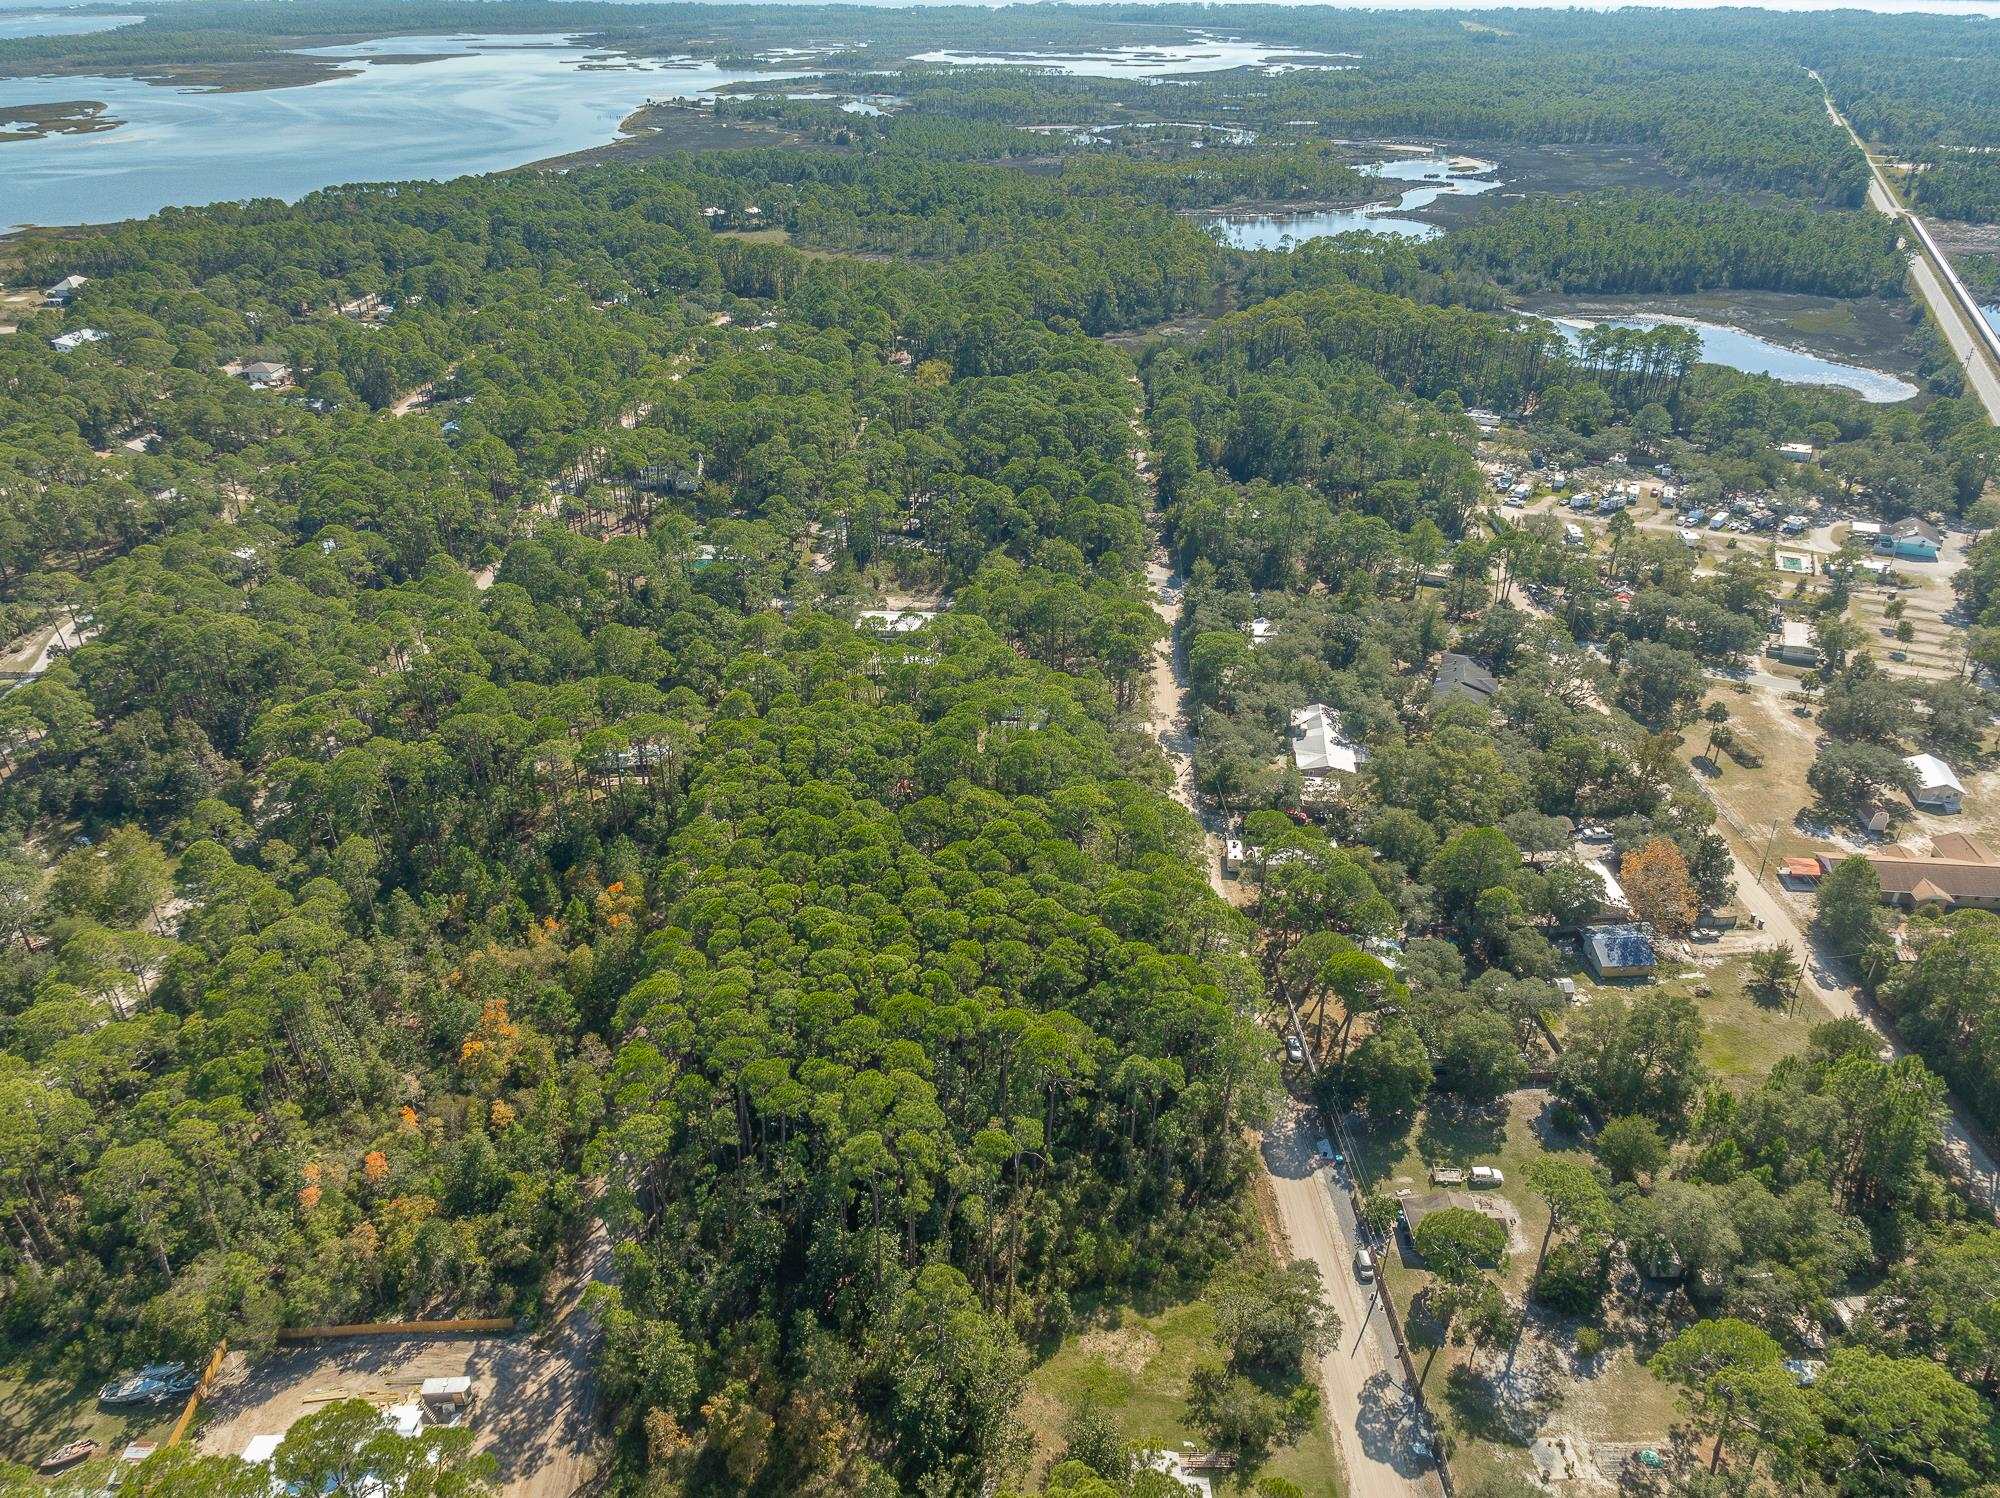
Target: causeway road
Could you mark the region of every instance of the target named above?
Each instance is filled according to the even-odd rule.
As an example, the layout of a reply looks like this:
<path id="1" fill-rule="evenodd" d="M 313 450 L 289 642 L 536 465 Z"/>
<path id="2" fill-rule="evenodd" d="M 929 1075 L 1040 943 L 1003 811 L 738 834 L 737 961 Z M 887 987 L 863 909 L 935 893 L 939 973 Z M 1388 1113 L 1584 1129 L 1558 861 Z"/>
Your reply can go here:
<path id="1" fill-rule="evenodd" d="M 1828 114 L 1862 152 L 1872 176 L 1867 197 L 1872 208 L 1900 222 L 1907 231 L 1913 251 L 1911 277 L 1953 352 L 1964 368 L 1967 387 L 1981 402 L 1990 420 L 2000 426 L 2000 336 L 1986 323 L 1977 304 L 1917 214 L 1905 206 L 1882 165 L 1838 109 L 1817 72 L 1810 74 L 1822 87 Z"/>

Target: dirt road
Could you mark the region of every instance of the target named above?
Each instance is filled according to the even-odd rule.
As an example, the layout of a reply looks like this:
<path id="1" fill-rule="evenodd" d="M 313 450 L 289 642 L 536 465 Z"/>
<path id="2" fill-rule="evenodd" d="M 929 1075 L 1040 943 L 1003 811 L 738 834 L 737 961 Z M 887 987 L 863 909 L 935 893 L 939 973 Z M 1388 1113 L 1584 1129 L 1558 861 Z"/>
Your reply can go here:
<path id="1" fill-rule="evenodd" d="M 1344 1187 L 1319 1160 L 1331 1157 L 1308 1110 L 1294 1103 L 1262 1140 L 1262 1155 L 1291 1255 L 1315 1262 L 1343 1326 L 1340 1344 L 1321 1360 L 1319 1372 L 1327 1419 L 1342 1451 L 1349 1492 L 1356 1498 L 1434 1498 L 1442 1489 L 1426 1458 L 1415 1453 L 1412 1403 L 1404 1391 L 1386 1318 L 1354 1279 L 1354 1246 L 1359 1240 Z M 1195 793 L 1192 737 L 1187 721 L 1187 669 L 1171 632 L 1180 612 L 1180 589 L 1161 541 L 1148 568 L 1152 603 L 1170 632 L 1154 652 L 1149 727 L 1173 767 L 1176 798 L 1202 822 L 1205 836 L 1204 863 L 1214 889 L 1226 899 L 1232 897 L 1221 871 L 1221 830 L 1204 817 Z M 1149 489 L 1154 486 L 1141 446 L 1134 451 L 1135 472 Z M 1151 518 L 1155 537 L 1161 534 L 1161 520 L 1156 511 Z M 1142 434 L 1134 417 L 1135 440 Z"/>
<path id="2" fill-rule="evenodd" d="M 1399 1363 L 1377 1295 L 1378 1285 L 1362 1285 L 1355 1277 L 1352 1246 L 1359 1238 L 1344 1185 L 1322 1161 L 1331 1157 L 1310 1109 L 1293 1107 L 1262 1139 L 1262 1155 L 1292 1252 L 1317 1264 L 1343 1328 L 1339 1342 L 1320 1362 L 1321 1386 L 1347 1471 L 1349 1492 L 1359 1498 L 1381 1495 L 1437 1495 L 1442 1488 L 1421 1448 L 1414 1405 L 1405 1390 Z"/>

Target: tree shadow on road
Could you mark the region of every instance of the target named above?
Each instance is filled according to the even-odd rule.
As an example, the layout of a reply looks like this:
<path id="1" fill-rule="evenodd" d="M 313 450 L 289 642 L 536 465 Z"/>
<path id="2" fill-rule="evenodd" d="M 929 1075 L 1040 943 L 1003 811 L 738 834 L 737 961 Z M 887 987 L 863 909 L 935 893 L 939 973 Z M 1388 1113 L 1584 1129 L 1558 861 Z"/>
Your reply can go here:
<path id="1" fill-rule="evenodd" d="M 1426 1461 L 1414 1451 L 1414 1444 L 1424 1438 L 1413 1407 L 1388 1372 L 1380 1370 L 1367 1378 L 1360 1391 L 1356 1430 L 1363 1451 L 1373 1460 L 1389 1466 L 1405 1477 L 1417 1477 L 1429 1469 Z"/>

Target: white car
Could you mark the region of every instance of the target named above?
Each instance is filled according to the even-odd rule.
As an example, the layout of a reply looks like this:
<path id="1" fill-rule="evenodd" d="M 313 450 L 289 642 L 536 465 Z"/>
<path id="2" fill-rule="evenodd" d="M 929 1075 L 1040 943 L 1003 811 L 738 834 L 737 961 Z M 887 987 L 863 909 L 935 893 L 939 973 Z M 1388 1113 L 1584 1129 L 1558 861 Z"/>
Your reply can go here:
<path id="1" fill-rule="evenodd" d="M 1287 1035 L 1285 1042 L 1285 1046 L 1288 1059 L 1294 1064 L 1304 1063 L 1304 1052 L 1301 1043 L 1296 1035 Z"/>
<path id="2" fill-rule="evenodd" d="M 1475 1188 L 1486 1188 L 1499 1187 L 1505 1184 L 1504 1174 L 1498 1167 L 1476 1165 L 1471 1168 L 1469 1175 L 1470 1183 Z"/>
<path id="3" fill-rule="evenodd" d="M 1372 1283 L 1375 1278 L 1375 1265 L 1370 1252 L 1366 1247 L 1355 1249 L 1354 1266 L 1357 1280 L 1362 1283 Z"/>

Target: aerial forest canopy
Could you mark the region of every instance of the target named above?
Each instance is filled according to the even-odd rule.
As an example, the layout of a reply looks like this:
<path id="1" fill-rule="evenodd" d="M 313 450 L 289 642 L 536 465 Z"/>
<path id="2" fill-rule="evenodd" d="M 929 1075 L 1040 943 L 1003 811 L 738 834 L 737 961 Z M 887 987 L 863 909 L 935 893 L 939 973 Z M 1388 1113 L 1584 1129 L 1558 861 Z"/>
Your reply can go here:
<path id="1" fill-rule="evenodd" d="M 1608 557 L 1493 509 L 1475 418 L 1504 412 L 1547 466 L 1648 465 L 1710 504 L 1753 490 L 1864 503 L 1885 519 L 1978 515 L 2000 448 L 1902 291 L 1905 261 L 1812 77 L 1866 73 L 1855 106 L 1938 151 L 2000 134 L 1988 105 L 1924 108 L 1913 81 L 1963 33 L 1914 17 L 1878 67 L 1879 29 L 1847 17 L 1512 14 L 1499 31 L 1459 18 L 1221 6 L 1200 25 L 1360 57 L 1354 71 L 1193 75 L 1171 102 L 1213 134 L 1083 143 L 1023 127 L 1119 119 L 1160 86 L 995 68 L 911 70 L 884 119 L 811 98 L 724 98 L 718 118 L 785 121 L 795 143 L 197 208 L 14 242 L 23 285 L 86 276 L 72 307 L 32 307 L 0 342 L 0 618 L 10 639 L 59 628 L 53 657 L 0 697 L 0 1319 L 11 1349 L 79 1380 L 152 1359 L 271 1349 L 281 1328 L 428 1316 L 548 1317 L 557 1267 L 598 1221 L 616 1241 L 616 1278 L 591 1297 L 618 1479 L 631 1493 L 978 1493 L 1019 1481 L 1145 1492 L 1077 1459 L 1025 1478 L 1020 1412 L 1031 1369 L 1102 1309 L 1218 1286 L 1232 1358 L 1191 1390 L 1244 1471 L 1320 1417 L 1310 1359 L 1338 1328 L 1292 1269 L 1241 1278 L 1258 1227 L 1254 1138 L 1282 1102 L 1278 1010 L 1341 1064 L 1294 1086 L 1372 1126 L 1496 1105 L 1531 1077 L 1621 1145 L 1553 1183 L 1545 1301 L 1582 1316 L 1611 1294 L 1613 1248 L 1675 1285 L 1674 1316 L 1776 1340 L 1832 1327 L 1835 1296 L 1870 1296 L 1869 1319 L 1770 1462 L 1802 1491 L 1971 1492 L 1995 1478 L 1991 1307 L 1946 1326 L 1954 1278 L 1992 1253 L 1937 1163 L 1944 1084 L 1834 1025 L 1750 1083 L 1714 1077 L 1685 997 L 1614 992 L 1549 1059 L 1564 939 L 1602 903 L 1570 833 L 1596 823 L 1663 916 L 1729 901 L 1738 867 L 1686 757 L 1712 673 L 1748 667 L 1782 596 L 1748 552 L 1703 569 L 1679 539 L 1610 523 Z M 0 72 L 234 65 L 304 41 L 397 31 L 576 29 L 630 50 L 729 56 L 857 21 L 819 8 L 202 3 L 115 32 L 0 42 Z M 1399 135 L 1645 148 L 1669 185 L 1522 200 L 1423 244 L 1344 235 L 1279 255 L 1225 249 L 1194 211 L 1274 199 L 1361 202 L 1375 191 L 1336 139 Z M 1920 400 L 1883 405 L 1709 365 L 1688 328 L 1598 328 L 1568 341 L 1517 299 L 1545 292 L 1773 292 L 1900 305 L 1926 360 Z M 855 87 L 925 47 L 1074 45 L 1113 19 L 1140 44 L 1186 34 L 1176 7 L 881 12 L 827 68 Z M 1255 836 L 1240 909 L 1220 896 L 1156 734 L 1155 553 L 1177 571 L 1196 793 Z M 1945 1054 L 1991 1026 L 1994 997 L 1955 988 L 1953 960 L 1985 961 L 1987 926 L 1962 920 L 1890 990 L 1939 1067 L 1989 1111 L 1993 1090 Z M 1308 703 L 1331 710 L 1367 753 L 1339 807 L 1308 819 L 1288 746 Z M 1964 1422 L 1940 1463 L 1867 1418 L 1866 1389 L 1907 1377 Z M 1947 735 L 1985 702 L 1972 687 L 1897 698 L 1907 732 Z M 1706 1331 L 1659 1365 L 1720 1409 L 1705 1344 Z M 1445 650 L 1491 674 L 1479 702 L 1433 695 Z M 1450 1260 L 1451 1220 L 1429 1234 L 1478 1309 L 1482 1269 Z"/>

